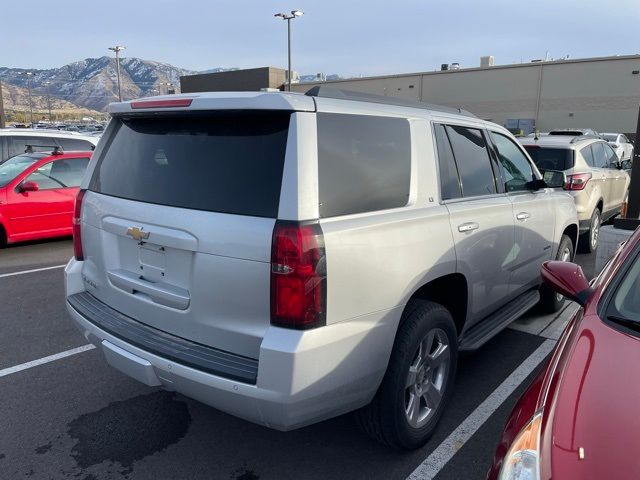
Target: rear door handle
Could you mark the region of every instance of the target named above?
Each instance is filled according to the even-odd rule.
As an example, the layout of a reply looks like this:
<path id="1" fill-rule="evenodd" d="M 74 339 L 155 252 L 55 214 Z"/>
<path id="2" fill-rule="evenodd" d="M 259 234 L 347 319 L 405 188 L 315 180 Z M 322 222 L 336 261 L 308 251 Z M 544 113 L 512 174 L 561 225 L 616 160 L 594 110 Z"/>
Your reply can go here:
<path id="1" fill-rule="evenodd" d="M 527 219 L 530 218 L 530 214 L 527 212 L 521 212 L 516 215 L 516 219 L 522 221 Z"/>
<path id="2" fill-rule="evenodd" d="M 476 230 L 479 228 L 479 224 L 475 222 L 468 222 L 466 223 L 460 224 L 458 227 L 458 231 L 461 232 L 467 232 L 471 231 Z"/>

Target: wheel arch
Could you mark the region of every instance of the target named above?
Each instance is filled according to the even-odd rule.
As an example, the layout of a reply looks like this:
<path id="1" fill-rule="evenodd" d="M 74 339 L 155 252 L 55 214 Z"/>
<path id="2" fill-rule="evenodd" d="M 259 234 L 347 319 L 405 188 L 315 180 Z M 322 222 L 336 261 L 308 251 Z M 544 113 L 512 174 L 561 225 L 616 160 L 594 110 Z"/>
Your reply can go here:
<path id="1" fill-rule="evenodd" d="M 1 248 L 7 245 L 8 241 L 8 234 L 6 229 L 3 223 L 1 217 L 0 220 L 0 248 Z"/>
<path id="2" fill-rule="evenodd" d="M 577 247 L 579 238 L 579 228 L 577 224 L 573 223 L 564 227 L 562 234 L 568 236 L 571 240 L 573 244 L 574 254 L 575 256 L 575 251 Z"/>
<path id="3" fill-rule="evenodd" d="M 410 301 L 414 299 L 428 300 L 440 304 L 449 310 L 454 320 L 457 333 L 461 333 L 466 322 L 468 306 L 468 286 L 467 281 L 464 275 L 456 272 L 444 275 L 431 280 L 417 288 L 408 299 Z"/>

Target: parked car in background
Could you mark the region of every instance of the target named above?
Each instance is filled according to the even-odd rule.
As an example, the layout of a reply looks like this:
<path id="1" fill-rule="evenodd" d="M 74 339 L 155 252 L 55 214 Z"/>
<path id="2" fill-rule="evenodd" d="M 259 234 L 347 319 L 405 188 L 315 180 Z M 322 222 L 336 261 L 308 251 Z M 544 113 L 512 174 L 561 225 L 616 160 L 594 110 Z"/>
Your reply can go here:
<path id="1" fill-rule="evenodd" d="M 5 129 L 0 129 L 0 164 L 12 157 L 26 152 L 27 145 L 30 145 L 33 151 L 46 151 L 51 152 L 54 147 L 59 147 L 64 151 L 86 151 L 93 150 L 99 141 L 98 137 L 68 132 L 64 132 L 53 129 L 48 130 L 42 129 L 23 129 L 7 128 Z"/>
<path id="2" fill-rule="evenodd" d="M 551 135 L 536 139 L 528 137 L 519 139 L 539 169 L 543 172 L 549 170 L 563 171 L 567 177 L 564 189 L 574 197 L 580 223 L 581 238 L 579 246 L 583 252 L 593 252 L 597 248 L 600 225 L 619 213 L 625 200 L 630 182 L 630 177 L 624 170 L 616 154 L 606 141 L 588 136 L 555 136 Z"/>
<path id="3" fill-rule="evenodd" d="M 89 151 L 64 153 L 58 151 L 23 154 L 13 157 L 0 165 L 0 246 L 16 242 L 68 235 L 72 234 L 72 221 L 75 197 L 92 153 Z"/>
<path id="4" fill-rule="evenodd" d="M 547 188 L 534 164 L 507 129 L 454 109 L 317 87 L 306 95 L 256 92 L 200 93 L 111 104 L 112 120 L 81 187 L 76 204 L 74 256 L 65 269 L 67 309 L 81 332 L 104 352 L 108 363 L 147 385 L 164 385 L 236 416 L 279 430 L 290 430 L 354 410 L 363 429 L 380 443 L 411 450 L 427 442 L 452 394 L 458 351 L 474 351 L 537 303 L 546 311 L 557 311 L 565 300 L 540 284 L 539 267 L 545 259 L 571 260 L 579 231 L 575 205 L 570 195 Z"/>
<path id="5" fill-rule="evenodd" d="M 515 406 L 508 420 L 487 479 L 492 480 L 569 479 L 599 479 L 634 480 L 640 478 L 640 464 L 637 453 L 640 449 L 640 417 L 636 413 L 640 398 L 640 342 L 640 230 L 636 230 L 590 287 L 580 267 L 571 263 L 550 262 L 543 267 L 542 274 L 546 284 L 559 294 L 579 303 L 582 307 L 570 321 L 547 364 Z"/>
<path id="6" fill-rule="evenodd" d="M 602 138 L 600 134 L 596 131 L 592 129 L 586 128 L 569 128 L 565 129 L 554 129 L 549 131 L 547 135 L 554 136 L 566 136 L 573 137 L 580 136 L 596 138 Z"/>
<path id="7" fill-rule="evenodd" d="M 623 166 L 626 170 L 630 169 L 634 149 L 633 145 L 626 136 L 626 135 L 618 133 L 603 133 L 602 136 L 615 151 L 619 159 L 623 162 Z"/>

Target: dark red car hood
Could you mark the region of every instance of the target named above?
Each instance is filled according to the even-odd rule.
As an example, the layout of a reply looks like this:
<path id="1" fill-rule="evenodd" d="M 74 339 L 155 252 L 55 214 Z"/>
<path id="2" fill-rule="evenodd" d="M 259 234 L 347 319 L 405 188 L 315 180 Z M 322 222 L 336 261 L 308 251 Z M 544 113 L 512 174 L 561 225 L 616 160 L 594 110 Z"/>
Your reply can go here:
<path id="1" fill-rule="evenodd" d="M 587 308 L 587 312 L 577 326 L 576 334 L 567 346 L 568 354 L 555 395 L 545 413 L 545 419 L 550 423 L 544 426 L 544 442 L 551 450 L 543 453 L 543 478 L 564 479 L 640 479 L 640 339 L 617 330 L 603 322 L 592 309 Z M 582 447 L 585 458 L 580 459 L 579 452 Z"/>

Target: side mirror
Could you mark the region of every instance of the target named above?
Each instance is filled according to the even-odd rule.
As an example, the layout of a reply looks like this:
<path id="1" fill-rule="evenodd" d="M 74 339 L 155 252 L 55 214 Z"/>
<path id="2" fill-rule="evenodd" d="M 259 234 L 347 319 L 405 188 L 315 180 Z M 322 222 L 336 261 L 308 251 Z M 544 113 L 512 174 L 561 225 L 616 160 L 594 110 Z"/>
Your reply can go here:
<path id="1" fill-rule="evenodd" d="M 585 306 L 588 299 L 593 292 L 580 266 L 570 262 L 552 261 L 548 261 L 542 264 L 541 273 L 543 281 L 547 285 L 554 291 L 577 303 L 582 306 Z"/>
<path id="2" fill-rule="evenodd" d="M 21 193 L 26 192 L 33 191 L 37 191 L 39 190 L 39 186 L 37 182 L 31 181 L 27 181 L 23 183 L 19 186 L 19 190 Z"/>
<path id="3" fill-rule="evenodd" d="M 548 188 L 561 188 L 565 186 L 566 180 L 566 176 L 563 171 L 553 170 L 545 170 L 543 173 L 543 178 L 545 183 Z"/>

